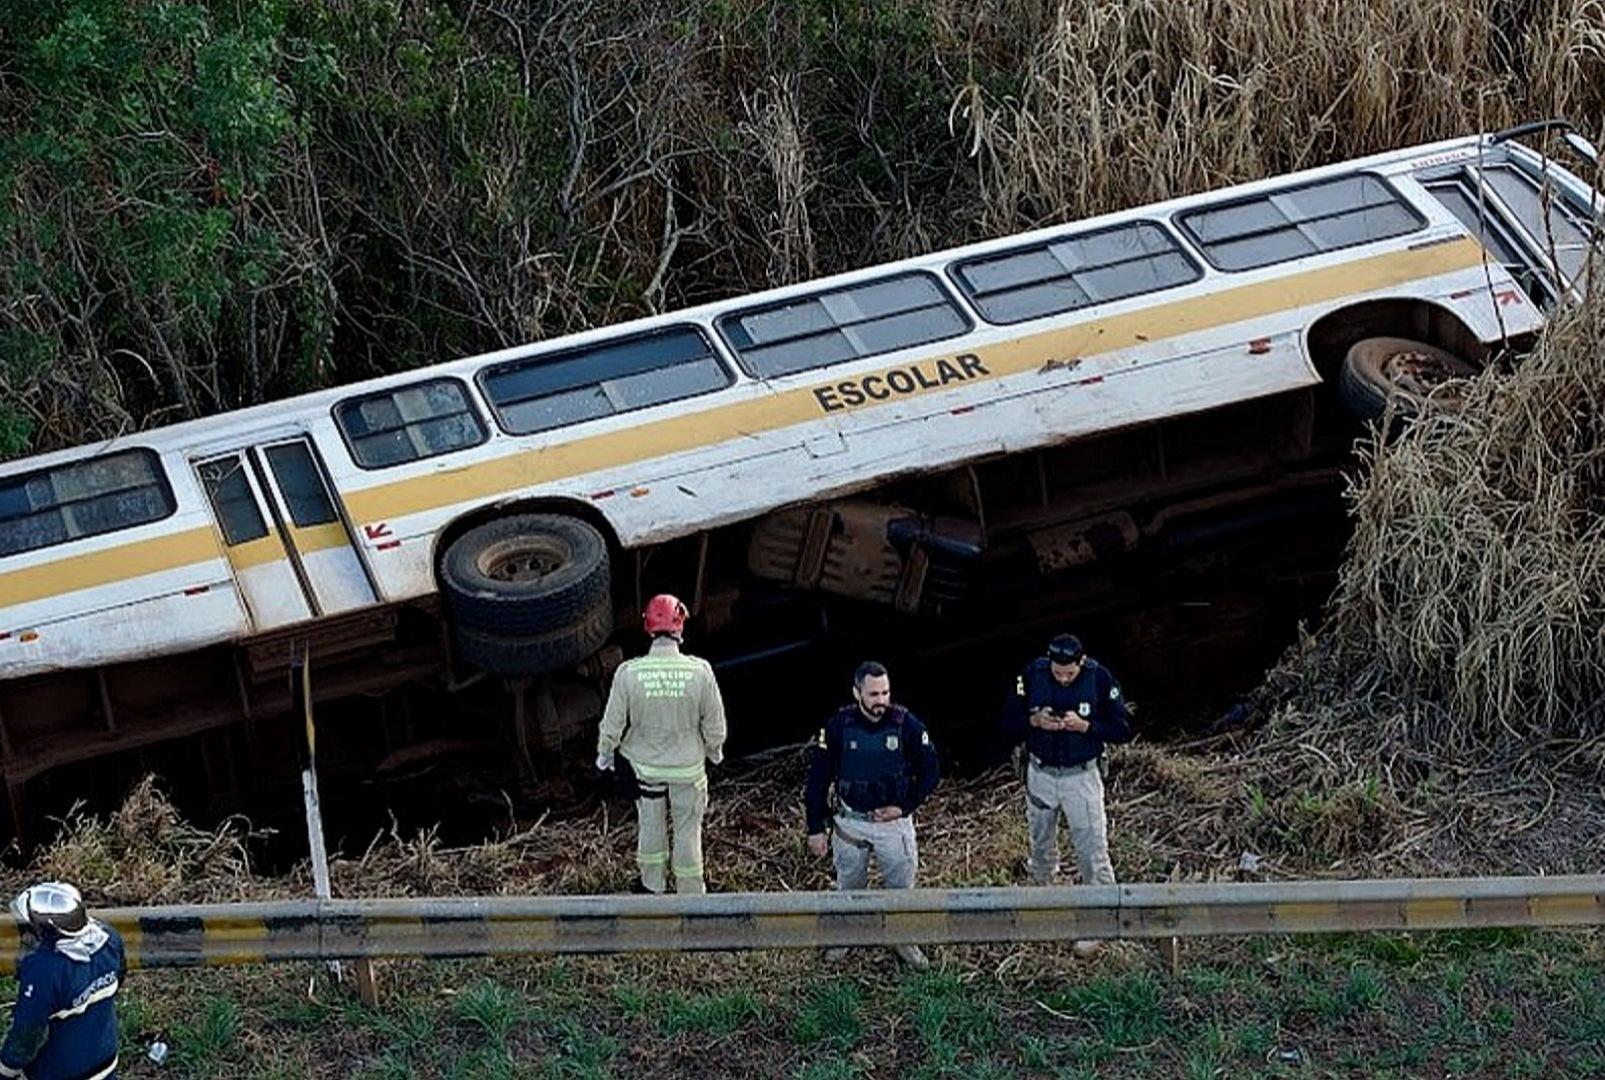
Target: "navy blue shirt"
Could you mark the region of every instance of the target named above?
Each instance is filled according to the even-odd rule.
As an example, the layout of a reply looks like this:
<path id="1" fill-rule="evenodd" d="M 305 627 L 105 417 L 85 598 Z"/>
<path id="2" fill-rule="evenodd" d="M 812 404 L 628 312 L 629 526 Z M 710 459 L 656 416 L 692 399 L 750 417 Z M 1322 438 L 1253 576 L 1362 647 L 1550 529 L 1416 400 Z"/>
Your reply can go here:
<path id="1" fill-rule="evenodd" d="M 1085 659 L 1080 673 L 1067 687 L 1054 680 L 1048 658 L 1034 660 L 1017 680 L 1015 697 L 1005 719 L 1013 741 L 1025 739 L 1028 750 L 1045 766 L 1062 767 L 1077 765 L 1101 756 L 1106 745 L 1126 742 L 1133 738 L 1122 690 L 1112 674 L 1090 657 Z M 1031 711 L 1045 707 L 1057 713 L 1075 715 L 1091 724 L 1088 732 L 1048 731 L 1029 724 Z"/>
<path id="2" fill-rule="evenodd" d="M 89 953 L 82 938 L 45 942 L 22 958 L 17 969 L 18 996 L 9 1031 L 0 1052 L 0 1064 L 11 1070 L 23 1070 L 30 1080 L 77 1080 L 114 1074 L 118 1050 L 118 1029 L 114 1001 L 126 971 L 123 942 L 114 929 L 102 923 L 94 923 L 107 937 Z M 91 939 L 99 936 L 91 927 Z"/>
<path id="3" fill-rule="evenodd" d="M 898 806 L 906 817 L 912 814 L 937 786 L 940 772 L 939 759 L 925 727 L 908 709 L 892 704 L 879 720 L 870 720 L 856 704 L 843 708 L 828 720 L 813 746 L 805 792 L 808 834 L 824 833 L 830 817 L 828 797 L 832 783 L 841 802 L 855 811 L 867 813 L 886 806 Z"/>

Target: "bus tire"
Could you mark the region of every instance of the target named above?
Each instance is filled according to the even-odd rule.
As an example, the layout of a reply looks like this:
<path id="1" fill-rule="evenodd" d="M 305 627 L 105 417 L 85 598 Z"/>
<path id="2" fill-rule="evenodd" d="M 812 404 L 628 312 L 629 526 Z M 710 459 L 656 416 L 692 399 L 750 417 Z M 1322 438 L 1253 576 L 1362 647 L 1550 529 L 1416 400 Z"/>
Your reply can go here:
<path id="1" fill-rule="evenodd" d="M 613 629 L 613 609 L 609 598 L 596 605 L 575 623 L 547 633 L 524 637 L 512 637 L 471 630 L 458 626 L 454 633 L 459 655 L 465 660 L 498 676 L 517 677 L 545 674 L 574 668 L 606 643 Z"/>
<path id="2" fill-rule="evenodd" d="M 1338 376 L 1338 396 L 1348 410 L 1364 421 L 1381 418 L 1391 397 L 1397 399 L 1396 409 L 1404 415 L 1418 415 L 1428 410 L 1456 411 L 1465 403 L 1462 389 L 1438 390 L 1448 382 L 1472 378 L 1479 372 L 1475 365 L 1439 347 L 1404 338 L 1376 337 L 1359 340 L 1347 351 Z"/>
<path id="3" fill-rule="evenodd" d="M 595 527 L 576 518 L 552 514 L 523 514 L 494 519 L 467 530 L 448 547 L 440 567 L 441 588 L 454 625 L 467 632 L 511 639 L 534 638 L 575 627 L 601 605 L 611 608 L 611 583 L 607 542 Z"/>

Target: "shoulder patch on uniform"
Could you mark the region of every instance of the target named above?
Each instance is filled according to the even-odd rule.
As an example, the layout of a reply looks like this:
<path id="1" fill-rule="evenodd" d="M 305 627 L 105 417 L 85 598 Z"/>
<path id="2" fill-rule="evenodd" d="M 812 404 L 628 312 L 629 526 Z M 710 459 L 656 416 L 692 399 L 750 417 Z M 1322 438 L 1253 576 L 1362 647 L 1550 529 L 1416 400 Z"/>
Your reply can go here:
<path id="1" fill-rule="evenodd" d="M 921 731 L 921 744 L 927 746 L 931 744 L 930 736 L 928 731 Z"/>
<path id="2" fill-rule="evenodd" d="M 1016 696 L 1025 696 L 1026 691 L 1025 690 L 1024 678 L 1023 675 L 1017 676 L 1015 690 Z"/>
<path id="3" fill-rule="evenodd" d="M 822 727 L 819 731 L 815 741 L 817 746 L 823 749 L 827 747 L 827 738 L 826 729 Z"/>
<path id="4" fill-rule="evenodd" d="M 1118 700 L 1121 696 L 1121 691 L 1118 685 L 1111 687 L 1109 694 L 1110 700 Z"/>

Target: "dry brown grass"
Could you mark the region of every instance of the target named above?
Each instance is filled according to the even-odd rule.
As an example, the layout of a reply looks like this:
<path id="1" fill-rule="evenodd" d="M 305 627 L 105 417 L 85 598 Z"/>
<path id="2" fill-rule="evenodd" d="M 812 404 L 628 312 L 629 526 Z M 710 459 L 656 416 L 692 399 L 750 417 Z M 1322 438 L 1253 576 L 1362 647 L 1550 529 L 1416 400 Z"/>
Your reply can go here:
<path id="1" fill-rule="evenodd" d="M 73 811 L 62 821 L 56 841 L 39 850 L 23 873 L 9 868 L 0 874 L 0 884 L 9 896 L 29 880 L 52 879 L 80 883 L 86 895 L 101 903 L 145 904 L 245 900 L 265 894 L 267 885 L 252 872 L 248 848 L 254 835 L 247 821 L 233 817 L 211 832 L 186 823 L 150 776 L 134 788 L 117 811 L 104 817 Z"/>
<path id="2" fill-rule="evenodd" d="M 1502 0 L 1417 0 L 1365 3 L 1348 0 L 1203 0 L 1199 2 L 1067 0 L 1057 5 L 1030 51 L 1025 86 L 1017 100 L 992 100 L 974 82 L 960 89 L 954 116 L 964 118 L 977 155 L 986 223 L 994 231 L 1097 213 L 1456 134 L 1497 128 L 1537 116 L 1567 115 L 1593 133 L 1605 127 L 1605 7 L 1596 0 L 1539 0 L 1516 11 Z"/>
<path id="3" fill-rule="evenodd" d="M 1605 737 L 1605 302 L 1595 301 L 1556 320 L 1535 352 L 1513 374 L 1481 379 L 1464 414 L 1432 417 L 1395 445 L 1371 454 L 1370 470 L 1353 492 L 1357 526 L 1337 603 L 1337 632 L 1348 662 L 1443 703 L 1443 711 L 1414 717 L 1405 734 L 1414 745 L 1467 754 L 1482 751 L 1516 759 L 1534 742 Z"/>

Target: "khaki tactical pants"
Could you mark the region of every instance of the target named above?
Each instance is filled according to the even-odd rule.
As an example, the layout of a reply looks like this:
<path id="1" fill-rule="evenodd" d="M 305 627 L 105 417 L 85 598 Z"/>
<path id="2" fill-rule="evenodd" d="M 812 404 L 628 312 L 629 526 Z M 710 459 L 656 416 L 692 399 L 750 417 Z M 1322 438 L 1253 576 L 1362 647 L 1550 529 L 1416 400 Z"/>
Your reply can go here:
<path id="1" fill-rule="evenodd" d="M 652 893 L 666 892 L 671 857 L 670 822 L 673 830 L 672 867 L 677 894 L 701 894 L 705 892 L 702 843 L 702 822 L 708 803 L 708 783 L 705 775 L 694 781 L 682 782 L 663 782 L 641 781 L 638 802 L 638 861 L 643 885 Z"/>
<path id="2" fill-rule="evenodd" d="M 913 887 L 918 865 L 918 856 L 914 822 L 907 816 L 888 822 L 864 821 L 837 816 L 832 833 L 832 849 L 838 890 L 867 889 L 871 857 L 878 863 L 884 886 L 889 889 L 908 889 Z"/>
<path id="3" fill-rule="evenodd" d="M 1059 867 L 1057 832 L 1060 814 L 1067 822 L 1082 884 L 1115 884 L 1116 880 L 1108 850 L 1103 781 L 1095 761 L 1066 772 L 1049 772 L 1032 761 L 1028 767 L 1026 782 L 1026 810 L 1031 852 L 1027 865 L 1028 874 L 1033 883 L 1047 884 Z"/>

